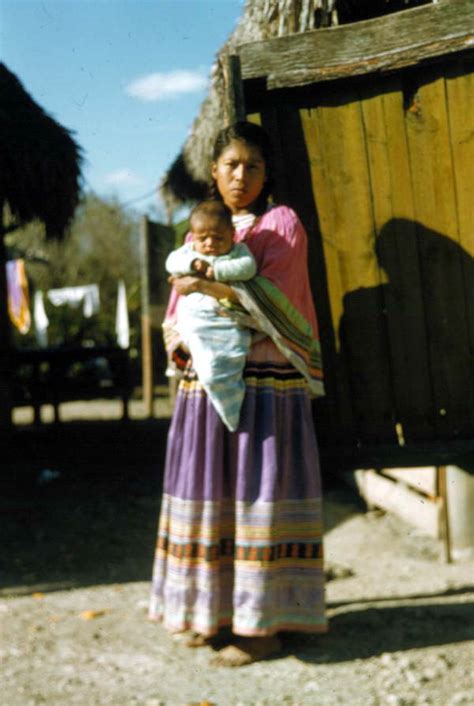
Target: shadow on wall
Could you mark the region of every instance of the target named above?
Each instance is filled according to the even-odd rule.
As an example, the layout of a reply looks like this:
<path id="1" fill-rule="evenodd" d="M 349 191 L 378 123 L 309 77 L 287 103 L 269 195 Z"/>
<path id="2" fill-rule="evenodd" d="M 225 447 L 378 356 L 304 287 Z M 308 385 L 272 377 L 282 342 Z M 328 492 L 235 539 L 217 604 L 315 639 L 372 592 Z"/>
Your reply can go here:
<path id="1" fill-rule="evenodd" d="M 379 266 L 385 274 L 385 283 L 375 287 L 357 289 L 345 295 L 339 331 L 340 350 L 327 370 L 329 387 L 333 392 L 334 416 L 339 422 L 340 434 L 347 445 L 362 445 L 366 443 L 385 443 L 397 445 L 401 437 L 405 443 L 474 438 L 474 298 L 474 260 L 462 247 L 451 239 L 416 222 L 393 218 L 382 229 L 376 241 L 375 253 Z"/>

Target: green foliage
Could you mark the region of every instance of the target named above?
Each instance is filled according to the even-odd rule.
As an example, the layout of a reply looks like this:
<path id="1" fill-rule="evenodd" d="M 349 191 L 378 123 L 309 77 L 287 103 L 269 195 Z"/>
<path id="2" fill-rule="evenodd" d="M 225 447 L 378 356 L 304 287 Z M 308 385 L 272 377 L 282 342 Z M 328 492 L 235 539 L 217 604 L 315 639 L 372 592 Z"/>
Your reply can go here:
<path id="1" fill-rule="evenodd" d="M 115 318 L 118 281 L 123 278 L 126 287 L 131 330 L 131 348 L 139 345 L 140 323 L 139 229 L 137 217 L 125 210 L 115 200 L 104 200 L 93 194 L 88 194 L 77 209 L 69 234 L 63 242 L 47 241 L 41 224 L 33 223 L 8 235 L 7 244 L 10 257 L 21 257 L 25 258 L 32 302 L 35 290 L 49 291 L 48 289 L 91 284 L 98 284 L 100 292 L 100 312 L 89 319 L 84 318 L 81 309 L 74 309 L 68 306 L 55 307 L 46 302 L 47 313 L 50 323 L 48 333 L 50 345 L 65 343 L 79 344 L 87 340 L 100 344 L 115 342 Z M 20 345 L 34 345 L 34 331 L 26 336 L 15 335 L 15 344 Z"/>

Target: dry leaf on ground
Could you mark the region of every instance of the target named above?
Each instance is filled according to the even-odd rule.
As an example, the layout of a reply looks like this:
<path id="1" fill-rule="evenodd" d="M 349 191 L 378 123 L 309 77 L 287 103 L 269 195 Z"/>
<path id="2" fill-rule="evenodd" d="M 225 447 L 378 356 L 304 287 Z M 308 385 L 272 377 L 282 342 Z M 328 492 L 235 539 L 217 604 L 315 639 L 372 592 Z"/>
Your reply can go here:
<path id="1" fill-rule="evenodd" d="M 92 620 L 101 617 L 110 611 L 104 609 L 102 610 L 85 610 L 80 613 L 80 617 L 84 620 Z"/>

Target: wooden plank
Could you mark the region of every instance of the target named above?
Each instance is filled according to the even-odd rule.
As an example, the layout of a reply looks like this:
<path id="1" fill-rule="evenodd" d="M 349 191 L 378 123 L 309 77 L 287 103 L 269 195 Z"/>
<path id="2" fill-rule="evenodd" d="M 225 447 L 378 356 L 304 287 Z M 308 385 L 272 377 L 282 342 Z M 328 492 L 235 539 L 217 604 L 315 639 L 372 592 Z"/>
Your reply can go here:
<path id="1" fill-rule="evenodd" d="M 443 540 L 444 552 L 444 556 L 446 563 L 451 563 L 452 559 L 451 552 L 451 546 L 450 527 L 448 511 L 448 497 L 446 471 L 446 466 L 440 466 L 438 470 L 438 476 L 440 500 L 440 514 L 439 537 Z"/>
<path id="2" fill-rule="evenodd" d="M 395 480 L 403 482 L 404 484 L 413 488 L 419 492 L 427 495 L 432 498 L 436 497 L 438 493 L 437 480 L 437 466 L 426 466 L 428 467 L 410 468 L 386 468 L 381 470 L 382 474 Z"/>
<path id="3" fill-rule="evenodd" d="M 335 237 L 336 227 L 336 210 L 333 206 L 334 202 L 334 197 L 331 187 L 328 170 L 330 166 L 325 153 L 325 142 L 319 113 L 317 109 L 301 109 L 300 114 L 307 147 L 313 193 L 316 201 L 317 211 L 326 262 L 332 320 L 336 341 L 336 349 L 340 350 L 339 333 L 339 325 L 343 312 L 343 299 L 345 292 L 339 267 L 338 250 Z"/>
<path id="4" fill-rule="evenodd" d="M 140 225 L 140 239 L 141 253 L 140 265 L 141 279 L 141 329 L 142 339 L 141 343 L 142 351 L 142 395 L 144 403 L 146 416 L 153 417 L 154 382 L 153 369 L 153 356 L 150 311 L 150 279 L 149 275 L 150 245 L 150 230 L 148 216 L 143 216 Z"/>
<path id="5" fill-rule="evenodd" d="M 474 202 L 472 191 L 474 180 L 474 62 L 460 61 L 447 67 L 447 75 L 445 80 L 450 132 L 450 140 L 452 153 L 455 190 L 457 209 L 459 236 L 459 244 L 462 249 L 461 263 L 464 283 L 466 322 L 470 360 L 474 362 L 474 298 L 472 294 L 474 287 Z M 470 399 L 470 419 L 474 428 L 474 365 L 471 364 L 470 378 L 466 380 L 466 394 Z"/>
<path id="6" fill-rule="evenodd" d="M 444 480 L 446 488 L 446 524 L 449 532 L 450 548 L 453 559 L 460 561 L 474 561 L 474 518 L 472 510 L 474 506 L 474 474 L 462 466 L 449 464 L 444 469 Z"/>
<path id="7" fill-rule="evenodd" d="M 428 368 L 426 332 L 424 328 L 424 309 L 419 267 L 417 235 L 414 223 L 414 210 L 408 151 L 404 123 L 403 93 L 400 78 L 392 77 L 361 88 L 362 108 L 370 178 L 375 228 L 377 236 L 376 248 L 377 258 L 384 275 L 382 287 L 385 313 L 389 335 L 390 364 L 397 421 L 402 425 L 405 442 L 433 438 L 434 430 L 431 422 L 432 392 Z"/>
<path id="8" fill-rule="evenodd" d="M 373 470 L 359 471 L 355 472 L 356 483 L 361 495 L 369 505 L 392 512 L 410 524 L 415 526 L 432 536 L 438 538 L 440 523 L 440 509 L 439 504 L 400 484 L 387 478 L 383 477 Z"/>
<path id="9" fill-rule="evenodd" d="M 223 57 L 222 62 L 224 82 L 224 112 L 226 125 L 230 125 L 241 120 L 245 120 L 245 107 L 241 73 L 240 60 L 238 55 L 230 55 L 228 54 Z"/>
<path id="10" fill-rule="evenodd" d="M 284 186 L 278 190 L 279 196 L 296 211 L 306 229 L 308 237 L 308 266 L 319 326 L 324 366 L 324 377 L 326 396 L 315 403 L 315 414 L 318 427 L 318 438 L 322 442 L 336 434 L 343 434 L 338 416 L 334 407 L 335 393 L 334 389 L 336 378 L 333 362 L 335 358 L 334 339 L 327 289 L 324 256 L 312 188 L 307 148 L 299 111 L 295 108 L 282 103 L 262 110 L 263 124 L 270 132 L 278 158 L 278 180 L 284 179 Z"/>
<path id="11" fill-rule="evenodd" d="M 427 59 L 472 48 L 474 44 L 474 0 L 458 0 L 454 3 L 447 0 L 441 2 L 365 21 L 242 45 L 237 49 L 241 58 L 243 80 L 266 77 L 268 89 L 295 86 L 382 71 L 391 71 L 419 63 Z"/>
<path id="12" fill-rule="evenodd" d="M 330 367 L 334 381 L 334 401 L 336 422 L 333 429 L 333 435 L 337 442 L 356 443 L 357 437 L 349 383 L 349 374 L 345 360 L 340 353 L 339 325 L 343 314 L 343 302 L 345 290 L 341 275 L 337 242 L 335 236 L 336 228 L 334 200 L 329 177 L 330 165 L 325 149 L 325 143 L 320 113 L 317 109 L 301 109 L 300 114 L 301 123 L 306 146 L 313 194 L 315 199 L 325 267 L 325 278 L 328 295 L 329 305 L 327 328 L 330 332 L 331 350 L 327 363 Z"/>
<path id="13" fill-rule="evenodd" d="M 269 135 L 271 142 L 273 153 L 273 176 L 274 184 L 272 196 L 276 203 L 288 204 L 290 199 L 289 193 L 290 189 L 288 181 L 288 171 L 286 167 L 282 147 L 281 137 L 279 131 L 275 105 L 264 105 L 260 112 L 261 125 Z"/>
<path id="14" fill-rule="evenodd" d="M 298 127 L 294 121 L 299 119 L 297 112 L 292 116 L 290 111 L 274 104 L 265 103 L 260 110 L 261 124 L 269 135 L 272 143 L 274 156 L 273 174 L 274 182 L 273 196 L 276 202 L 293 206 L 301 218 L 310 237 L 309 268 L 313 283 L 324 276 L 320 269 L 316 274 L 312 263 L 319 260 L 316 255 L 313 259 L 316 238 L 310 236 L 318 230 L 316 220 L 314 203 L 309 176 L 304 176 L 308 159 L 302 137 L 298 140 L 298 129 L 288 140 L 288 135 L 285 131 L 285 124 L 291 123 L 293 128 Z M 326 295 L 320 287 L 316 300 L 316 306 L 320 323 L 327 396 L 317 401 L 314 406 L 315 420 L 318 426 L 318 437 L 322 443 L 338 443 L 344 438 L 350 443 L 354 442 L 350 426 L 341 424 L 341 419 L 334 409 L 334 397 L 331 393 L 331 385 L 335 375 L 330 361 L 335 358 L 331 352 L 334 346 L 331 325 L 326 323 L 331 315 L 325 313 L 329 308 Z M 303 199 L 299 190 L 305 194 Z M 340 435 L 334 440 L 334 434 Z M 320 263 L 323 269 L 325 263 Z"/>
<path id="15" fill-rule="evenodd" d="M 247 114 L 246 119 L 248 121 L 254 124 L 262 126 L 261 116 L 260 113 L 256 112 L 257 113 Z"/>
<path id="16" fill-rule="evenodd" d="M 460 246 L 453 160 L 451 148 L 443 68 L 430 68 L 414 73 L 407 84 L 405 122 L 409 148 L 417 227 L 428 339 L 430 368 L 435 406 L 434 424 L 439 438 L 468 438 L 472 433 L 472 402 L 466 388 L 471 375 L 471 365 L 466 325 L 465 290 L 463 276 L 463 262 L 465 254 Z"/>
<path id="17" fill-rule="evenodd" d="M 342 288 L 329 293 L 331 304 L 336 296 L 335 306 L 341 313 L 339 320 L 333 320 L 334 329 L 339 332 L 339 353 L 349 372 L 350 395 L 360 441 L 395 439 L 393 398 L 389 365 L 387 332 L 381 288 L 381 275 L 374 249 L 375 231 L 372 199 L 362 114 L 358 95 L 347 87 L 339 93 L 333 90 L 326 96 L 318 96 L 318 106 L 311 111 L 316 113 L 319 133 L 318 148 L 324 161 L 324 169 L 316 179 L 320 183 L 325 180 L 322 205 L 317 191 L 316 198 L 318 212 L 326 210 L 325 223 L 321 217 L 321 227 L 324 247 L 330 239 L 333 263 L 329 265 L 327 259 L 328 281 L 331 287 L 330 268 L 335 267 Z M 317 162 L 312 169 L 318 171 Z"/>
<path id="18" fill-rule="evenodd" d="M 451 144 L 454 167 L 454 176 L 459 226 L 459 242 L 470 256 L 474 258 L 474 200 L 472 196 L 472 186 L 474 181 L 474 61 L 461 61 L 451 64 L 447 67 L 446 88 Z"/>

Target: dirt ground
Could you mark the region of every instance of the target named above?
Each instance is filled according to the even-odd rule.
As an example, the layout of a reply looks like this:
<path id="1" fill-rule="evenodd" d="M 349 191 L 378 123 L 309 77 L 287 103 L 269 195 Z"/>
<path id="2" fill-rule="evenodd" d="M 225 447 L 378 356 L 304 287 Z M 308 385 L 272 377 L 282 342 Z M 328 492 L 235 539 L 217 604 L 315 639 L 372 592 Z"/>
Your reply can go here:
<path id="1" fill-rule="evenodd" d="M 145 420 L 138 404 L 133 409 L 131 422 L 105 421 L 113 408 L 101 405 L 70 410 L 76 421 L 35 430 L 26 424 L 1 443 L 6 452 L 1 478 L 2 551 L 0 557 L 0 634 L 1 704 L 7 706 L 183 706 L 189 704 L 224 706 L 472 706 L 474 702 L 474 632 L 473 628 L 474 564 L 444 564 L 440 545 L 391 515 L 366 511 L 352 490 L 335 477 L 324 477 L 325 498 L 328 617 L 331 631 L 323 637 L 284 635 L 284 651 L 275 658 L 239 669 L 210 668 L 211 648 L 191 650 L 145 619 L 169 410 L 166 397 L 157 402 L 158 419 Z M 84 421 L 85 414 L 96 416 L 95 421 Z"/>

